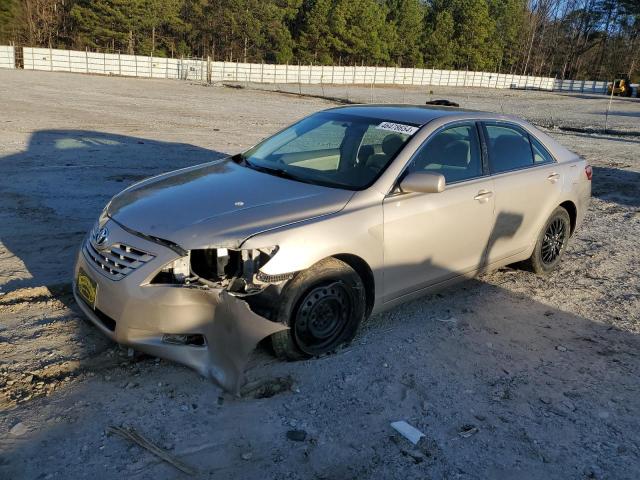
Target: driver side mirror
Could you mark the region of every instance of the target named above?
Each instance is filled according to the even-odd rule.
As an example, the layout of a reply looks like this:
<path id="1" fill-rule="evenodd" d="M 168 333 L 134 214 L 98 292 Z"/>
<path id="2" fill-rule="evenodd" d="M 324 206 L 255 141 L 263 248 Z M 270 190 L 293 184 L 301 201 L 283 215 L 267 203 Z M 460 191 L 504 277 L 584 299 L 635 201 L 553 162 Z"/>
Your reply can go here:
<path id="1" fill-rule="evenodd" d="M 441 174 L 430 172 L 411 172 L 400 183 L 400 187 L 403 192 L 432 193 L 439 193 L 445 190 L 445 177 Z"/>

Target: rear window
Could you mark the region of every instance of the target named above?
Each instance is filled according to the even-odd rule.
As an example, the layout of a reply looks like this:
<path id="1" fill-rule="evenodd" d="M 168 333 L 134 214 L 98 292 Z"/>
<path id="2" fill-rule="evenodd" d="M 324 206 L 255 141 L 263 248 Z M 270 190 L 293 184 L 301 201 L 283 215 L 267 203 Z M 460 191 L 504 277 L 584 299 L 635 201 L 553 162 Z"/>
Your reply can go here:
<path id="1" fill-rule="evenodd" d="M 534 164 L 553 163 L 555 160 L 541 143 L 532 136 L 530 136 L 531 144 L 532 144 L 533 152 Z"/>

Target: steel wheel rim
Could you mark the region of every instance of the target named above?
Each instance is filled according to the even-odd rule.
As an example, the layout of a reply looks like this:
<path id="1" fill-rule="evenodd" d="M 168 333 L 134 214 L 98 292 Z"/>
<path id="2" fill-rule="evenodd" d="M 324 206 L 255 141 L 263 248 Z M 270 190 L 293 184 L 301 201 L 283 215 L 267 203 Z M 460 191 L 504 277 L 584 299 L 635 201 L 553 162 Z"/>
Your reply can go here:
<path id="1" fill-rule="evenodd" d="M 566 239 L 566 223 L 560 218 L 555 218 L 548 226 L 545 232 L 542 243 L 541 256 L 543 263 L 548 265 L 554 263 L 559 257 L 564 247 Z"/>
<path id="2" fill-rule="evenodd" d="M 340 282 L 319 286 L 313 289 L 303 298 L 297 311 L 294 326 L 294 334 L 299 347 L 307 353 L 319 353 L 331 348 L 338 343 L 347 325 L 351 313 L 352 301 L 351 296 L 344 284 Z"/>

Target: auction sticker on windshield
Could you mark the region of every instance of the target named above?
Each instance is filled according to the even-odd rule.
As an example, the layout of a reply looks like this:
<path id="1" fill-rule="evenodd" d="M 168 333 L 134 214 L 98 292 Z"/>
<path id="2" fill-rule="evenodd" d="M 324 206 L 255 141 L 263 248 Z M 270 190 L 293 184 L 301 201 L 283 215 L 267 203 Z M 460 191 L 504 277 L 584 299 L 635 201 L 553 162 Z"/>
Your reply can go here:
<path id="1" fill-rule="evenodd" d="M 414 126 L 396 123 L 388 122 L 383 122 L 376 127 L 378 129 L 391 131 L 408 135 L 413 135 L 419 128 Z"/>

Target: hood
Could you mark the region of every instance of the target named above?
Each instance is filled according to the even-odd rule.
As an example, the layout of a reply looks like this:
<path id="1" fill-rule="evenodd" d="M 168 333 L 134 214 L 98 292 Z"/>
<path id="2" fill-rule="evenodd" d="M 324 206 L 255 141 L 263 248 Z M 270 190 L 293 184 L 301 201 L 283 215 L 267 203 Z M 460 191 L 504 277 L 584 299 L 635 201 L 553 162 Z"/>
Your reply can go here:
<path id="1" fill-rule="evenodd" d="M 173 242 L 185 249 L 204 248 L 214 246 L 236 248 L 250 236 L 281 226 L 319 216 L 334 213 L 342 209 L 353 195 L 351 191 L 318 186 L 278 177 L 239 165 L 228 159 L 165 174 L 143 181 L 130 187 L 114 197 L 108 206 L 107 215 L 131 230 Z"/>

